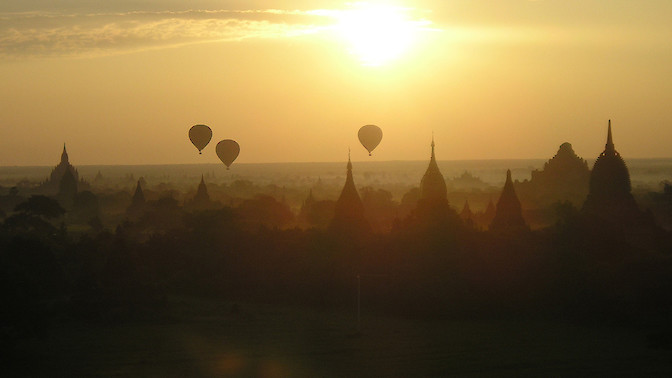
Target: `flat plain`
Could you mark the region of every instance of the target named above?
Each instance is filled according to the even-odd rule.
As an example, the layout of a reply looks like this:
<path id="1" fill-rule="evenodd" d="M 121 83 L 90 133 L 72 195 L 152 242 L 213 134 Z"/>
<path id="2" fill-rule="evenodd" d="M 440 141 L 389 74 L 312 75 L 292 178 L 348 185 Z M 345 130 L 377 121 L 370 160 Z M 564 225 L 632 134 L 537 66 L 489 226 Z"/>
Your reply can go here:
<path id="1" fill-rule="evenodd" d="M 323 377 L 500 376 L 520 377 L 561 376 L 670 376 L 672 372 L 672 350 L 651 346 L 651 338 L 658 330 L 641 327 L 620 327 L 602 324 L 578 325 L 560 321 L 508 319 L 499 320 L 465 319 L 431 320 L 394 317 L 364 311 L 360 333 L 356 331 L 355 311 L 319 310 L 307 308 L 235 303 L 217 300 L 171 298 L 166 315 L 160 319 L 117 322 L 81 323 L 70 320 L 56 322 L 44 338 L 24 340 L 16 347 L 14 356 L 6 356 L 5 376 L 132 376 L 163 377 L 180 376 L 203 377 L 229 376 L 236 377 Z"/>

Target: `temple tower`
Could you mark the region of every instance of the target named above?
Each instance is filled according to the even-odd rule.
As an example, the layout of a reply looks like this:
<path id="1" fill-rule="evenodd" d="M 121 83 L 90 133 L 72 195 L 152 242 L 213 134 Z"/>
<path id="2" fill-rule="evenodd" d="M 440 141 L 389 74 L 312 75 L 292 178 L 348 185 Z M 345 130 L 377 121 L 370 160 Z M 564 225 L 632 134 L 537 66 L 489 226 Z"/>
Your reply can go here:
<path id="1" fill-rule="evenodd" d="M 135 219 L 139 218 L 143 211 L 146 205 L 146 202 L 142 188 L 140 180 L 138 180 L 134 194 L 131 203 L 127 209 L 126 213 L 129 218 Z"/>
<path id="2" fill-rule="evenodd" d="M 342 231 L 349 230 L 356 231 L 369 230 L 369 225 L 364 215 L 364 209 L 363 204 L 355 186 L 352 171 L 352 164 L 350 160 L 350 156 L 348 156 L 347 171 L 345 184 L 338 199 L 335 204 L 334 215 L 331 226 L 333 230 Z"/>
<path id="3" fill-rule="evenodd" d="M 434 139 L 432 136 L 431 149 L 431 155 L 429 165 L 421 181 L 420 187 L 421 191 L 421 195 L 420 199 L 430 203 L 439 204 L 447 203 L 447 187 L 443 176 L 438 167 L 435 156 L 435 146 Z"/>
<path id="4" fill-rule="evenodd" d="M 507 177 L 501 194 L 496 206 L 496 210 L 494 218 L 490 226 L 490 230 L 495 231 L 517 231 L 524 230 L 528 228 L 522 216 L 522 209 L 521 204 L 516 194 L 511 176 L 511 171 L 507 169 Z"/>
<path id="5" fill-rule="evenodd" d="M 584 211 L 614 220 L 620 221 L 630 217 L 637 217 L 640 213 L 631 191 L 631 183 L 628 169 L 623 159 L 615 149 L 613 141 L 611 123 L 609 119 L 607 137 L 604 151 L 600 154 L 595 162 L 590 176 L 589 193 L 583 207 Z"/>
<path id="6" fill-rule="evenodd" d="M 468 201 L 468 199 L 465 203 L 463 208 L 460 214 L 460 218 L 464 221 L 472 220 L 473 216 L 473 212 L 471 210 Z"/>
<path id="7" fill-rule="evenodd" d="M 208 204 L 210 203 L 210 199 L 205 182 L 204 181 L 204 177 L 202 174 L 202 177 L 193 200 L 194 204 Z"/>
<path id="8" fill-rule="evenodd" d="M 41 186 L 42 190 L 46 193 L 51 195 L 59 193 L 60 189 L 60 184 L 67 170 L 73 176 L 74 180 L 84 187 L 88 187 L 87 183 L 79 180 L 79 175 L 77 171 L 69 162 L 69 157 L 64 142 L 64 145 L 59 164 L 55 166 L 47 179 Z"/>

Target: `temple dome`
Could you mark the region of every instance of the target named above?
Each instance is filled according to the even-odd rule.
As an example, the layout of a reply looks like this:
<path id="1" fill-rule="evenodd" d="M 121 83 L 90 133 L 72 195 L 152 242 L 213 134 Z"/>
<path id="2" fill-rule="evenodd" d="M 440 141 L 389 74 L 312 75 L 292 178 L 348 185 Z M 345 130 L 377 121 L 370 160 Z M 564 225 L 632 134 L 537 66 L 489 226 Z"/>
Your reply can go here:
<path id="1" fill-rule="evenodd" d="M 607 140 L 604 151 L 598 157 L 591 172 L 589 193 L 583 208 L 586 211 L 597 214 L 615 221 L 620 221 L 635 217 L 640 213 L 631 191 L 631 184 L 628 169 L 623 159 L 615 149 L 612 136 L 611 125 L 609 120 Z"/>
<path id="2" fill-rule="evenodd" d="M 607 142 L 605 146 L 605 150 L 600 154 L 595 163 L 593 169 L 590 179 L 590 193 L 594 195 L 598 194 L 603 196 L 618 197 L 626 197 L 630 195 L 631 191 L 631 183 L 628 168 L 619 153 L 615 150 L 612 137 L 611 125 L 609 121 Z"/>

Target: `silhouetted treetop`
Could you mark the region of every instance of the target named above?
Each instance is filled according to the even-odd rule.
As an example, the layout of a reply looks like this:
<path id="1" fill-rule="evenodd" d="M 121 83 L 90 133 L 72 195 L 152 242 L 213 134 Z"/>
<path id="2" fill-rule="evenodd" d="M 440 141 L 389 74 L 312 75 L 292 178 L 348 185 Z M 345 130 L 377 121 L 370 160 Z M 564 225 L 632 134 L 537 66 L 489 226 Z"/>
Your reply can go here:
<path id="1" fill-rule="evenodd" d="M 57 218 L 65 214 L 65 209 L 55 200 L 46 196 L 40 195 L 33 195 L 26 201 L 16 206 L 15 211 L 32 215 L 39 216 L 49 219 Z"/>

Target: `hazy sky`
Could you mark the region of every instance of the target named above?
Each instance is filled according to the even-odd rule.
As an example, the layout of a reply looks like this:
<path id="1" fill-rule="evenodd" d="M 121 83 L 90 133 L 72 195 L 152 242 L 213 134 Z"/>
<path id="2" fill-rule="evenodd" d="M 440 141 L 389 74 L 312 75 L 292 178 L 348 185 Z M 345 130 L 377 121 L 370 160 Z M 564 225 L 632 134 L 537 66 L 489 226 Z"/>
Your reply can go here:
<path id="1" fill-rule="evenodd" d="M 213 146 L 221 139 L 235 139 L 242 146 L 238 162 L 342 161 L 351 146 L 353 160 L 427 160 L 433 131 L 439 159 L 550 158 L 562 142 L 570 142 L 581 157 L 594 159 L 604 147 L 607 121 L 611 117 L 616 147 L 625 158 L 672 156 L 672 0 L 472 0 L 376 1 L 367 4 L 337 1 L 172 1 L 2 0 L 0 10 L 0 165 L 55 165 L 65 141 L 73 164 L 157 164 L 217 162 Z M 383 140 L 370 159 L 357 140 L 357 130 L 364 124 L 376 124 L 384 130 Z M 186 136 L 193 124 L 208 124 L 214 132 L 213 140 L 200 157 Z"/>

